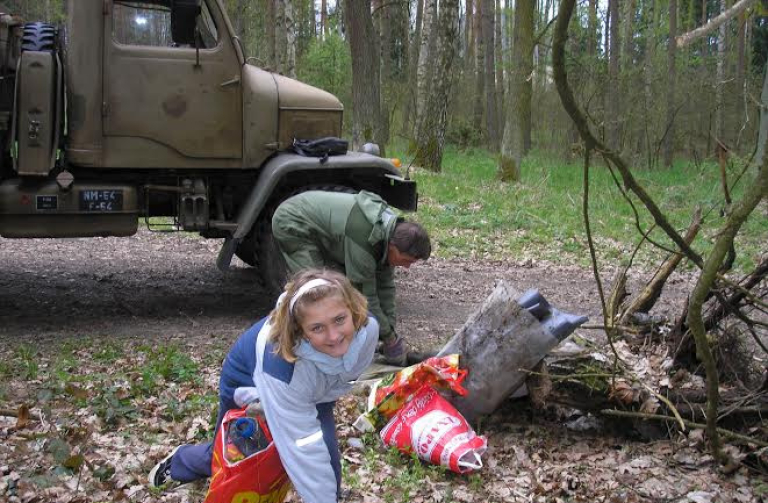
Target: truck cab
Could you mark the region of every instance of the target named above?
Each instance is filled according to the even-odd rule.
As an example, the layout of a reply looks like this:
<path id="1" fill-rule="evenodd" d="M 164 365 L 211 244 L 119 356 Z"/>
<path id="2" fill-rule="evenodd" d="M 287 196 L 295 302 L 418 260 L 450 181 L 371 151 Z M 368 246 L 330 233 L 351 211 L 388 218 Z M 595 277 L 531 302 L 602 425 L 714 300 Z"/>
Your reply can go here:
<path id="1" fill-rule="evenodd" d="M 221 0 L 69 0 L 66 25 L 59 27 L 39 22 L 25 23 L 13 15 L 0 14 L 0 129 L 0 235 L 10 238 L 128 236 L 136 232 L 140 218 L 171 217 L 170 229 L 200 232 L 203 237 L 226 238 L 217 264 L 225 269 L 234 253 L 256 267 L 265 261 L 264 249 L 269 247 L 271 214 L 282 199 L 307 189 L 368 190 L 379 193 L 392 205 L 405 210 L 416 210 L 416 184 L 403 178 L 390 160 L 359 151 L 311 158 L 291 150 L 295 141 L 342 136 L 343 105 L 330 93 L 250 64 Z"/>

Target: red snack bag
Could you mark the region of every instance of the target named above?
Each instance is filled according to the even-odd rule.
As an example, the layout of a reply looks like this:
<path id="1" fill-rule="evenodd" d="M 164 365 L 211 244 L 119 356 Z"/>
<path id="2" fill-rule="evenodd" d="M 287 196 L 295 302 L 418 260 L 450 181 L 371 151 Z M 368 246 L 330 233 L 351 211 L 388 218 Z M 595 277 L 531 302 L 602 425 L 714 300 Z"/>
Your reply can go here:
<path id="1" fill-rule="evenodd" d="M 487 439 L 482 436 L 477 436 L 461 414 L 431 386 L 425 384 L 408 403 L 404 405 L 379 434 L 386 445 L 397 447 L 400 451 L 409 454 L 415 451 L 419 458 L 437 465 L 441 465 L 457 473 L 465 473 L 482 467 L 481 456 L 487 448 Z"/>
<path id="2" fill-rule="evenodd" d="M 369 399 L 369 412 L 366 414 L 369 422 L 377 429 L 382 428 L 409 399 L 424 385 L 430 385 L 437 389 L 445 390 L 449 389 L 461 396 L 465 396 L 467 392 L 461 385 L 467 374 L 467 370 L 459 368 L 459 354 L 452 354 L 441 357 L 432 357 L 421 362 L 384 377 L 374 388 Z"/>
<path id="3" fill-rule="evenodd" d="M 265 420 L 261 417 L 256 418 L 259 428 L 269 442 L 266 448 L 237 461 L 229 461 L 238 458 L 239 451 L 227 441 L 227 433 L 230 429 L 230 424 L 245 416 L 245 409 L 233 409 L 226 412 L 216 436 L 213 449 L 212 474 L 205 503 L 250 503 L 261 502 L 280 503 L 284 500 L 290 487 L 290 481 L 281 462 Z"/>

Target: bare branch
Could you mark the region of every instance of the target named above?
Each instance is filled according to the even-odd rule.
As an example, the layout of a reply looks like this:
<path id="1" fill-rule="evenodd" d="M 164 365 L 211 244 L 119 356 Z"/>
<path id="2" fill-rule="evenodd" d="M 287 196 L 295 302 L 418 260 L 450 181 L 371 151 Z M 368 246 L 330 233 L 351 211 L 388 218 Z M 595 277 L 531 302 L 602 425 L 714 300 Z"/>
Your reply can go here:
<path id="1" fill-rule="evenodd" d="M 741 0 L 730 8 L 708 22 L 708 23 L 693 30 L 676 37 L 676 41 L 677 47 L 681 48 L 685 47 L 695 40 L 715 30 L 722 24 L 736 16 L 756 2 L 753 0 Z"/>

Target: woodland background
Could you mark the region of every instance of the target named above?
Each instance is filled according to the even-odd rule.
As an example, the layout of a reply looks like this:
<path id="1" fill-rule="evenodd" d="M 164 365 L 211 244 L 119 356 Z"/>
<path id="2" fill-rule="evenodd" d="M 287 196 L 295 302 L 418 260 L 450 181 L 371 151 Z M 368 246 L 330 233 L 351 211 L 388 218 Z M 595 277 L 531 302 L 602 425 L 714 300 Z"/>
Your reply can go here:
<path id="1" fill-rule="evenodd" d="M 499 175 L 506 180 L 519 180 L 521 160 L 533 149 L 570 159 L 582 153 L 578 133 L 563 109 L 554 84 L 552 65 L 552 28 L 559 4 L 559 0 L 340 0 L 225 0 L 231 19 L 253 63 L 318 86 L 338 96 L 346 104 L 345 131 L 358 144 L 372 140 L 384 147 L 403 141 L 419 165 L 439 172 L 446 142 L 460 147 L 481 146 L 497 156 Z M 680 49 L 673 42 L 675 37 L 703 25 L 734 5 L 735 0 L 587 0 L 578 3 L 570 25 L 567 66 L 575 96 L 604 143 L 638 167 L 656 169 L 671 166 L 676 158 L 697 163 L 716 154 L 719 147 L 746 157 L 753 151 L 756 142 L 760 88 L 768 50 L 767 12 L 758 1 L 707 35 Z M 33 20 L 60 22 L 67 15 L 63 0 L 13 0 L 0 2 L 0 8 Z"/>

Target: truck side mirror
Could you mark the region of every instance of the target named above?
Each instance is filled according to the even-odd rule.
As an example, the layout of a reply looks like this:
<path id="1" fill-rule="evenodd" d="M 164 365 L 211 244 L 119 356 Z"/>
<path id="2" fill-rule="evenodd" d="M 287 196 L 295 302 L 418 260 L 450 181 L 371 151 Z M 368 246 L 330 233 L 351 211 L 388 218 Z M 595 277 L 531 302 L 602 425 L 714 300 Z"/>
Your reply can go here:
<path id="1" fill-rule="evenodd" d="M 177 44 L 190 45 L 195 45 L 195 30 L 197 17 L 201 14 L 200 0 L 172 0 L 171 5 L 171 32 L 173 41 Z"/>

